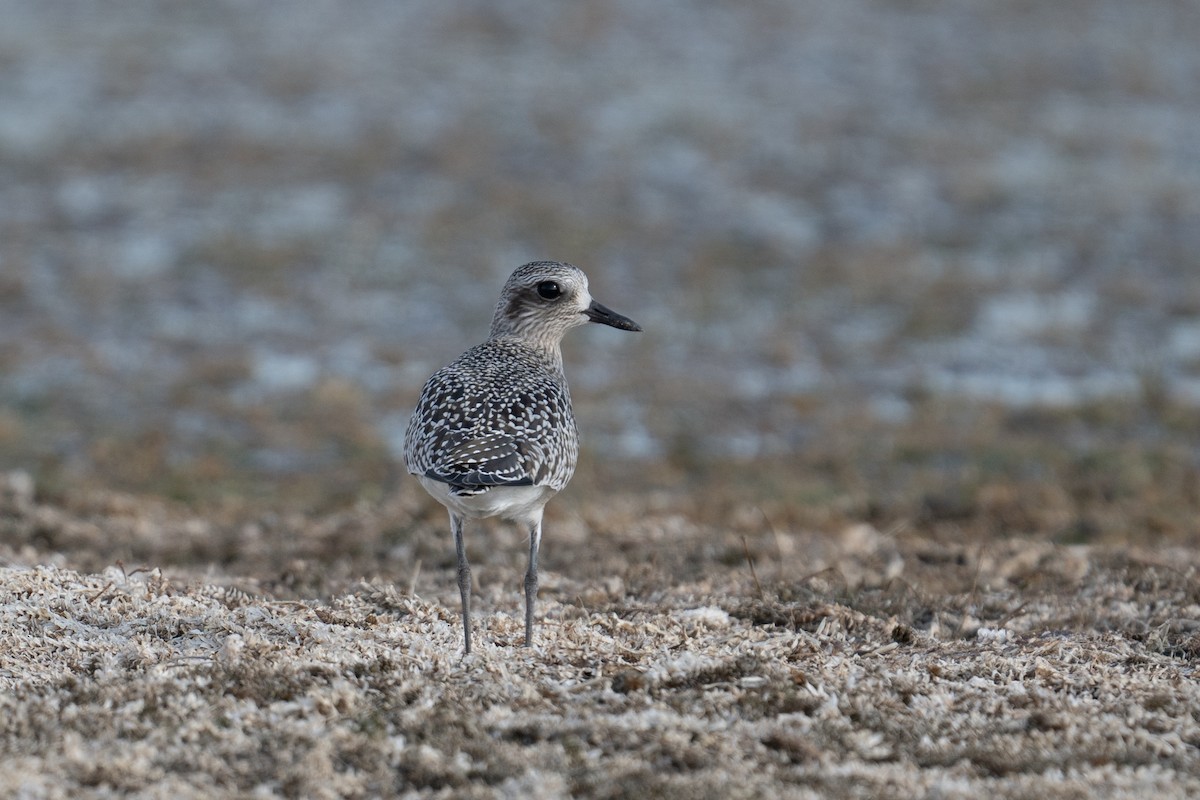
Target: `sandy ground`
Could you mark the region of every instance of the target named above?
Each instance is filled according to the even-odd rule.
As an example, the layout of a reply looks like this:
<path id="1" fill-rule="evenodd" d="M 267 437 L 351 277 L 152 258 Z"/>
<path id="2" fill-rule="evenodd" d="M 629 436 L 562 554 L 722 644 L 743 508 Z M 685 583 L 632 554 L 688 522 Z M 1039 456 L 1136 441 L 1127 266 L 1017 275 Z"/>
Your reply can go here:
<path id="1" fill-rule="evenodd" d="M 579 520 L 561 519 L 546 541 L 552 567 L 545 575 L 537 647 L 521 648 L 520 543 L 498 528 L 476 531 L 478 652 L 463 659 L 448 540 L 411 497 L 356 513 L 365 532 L 408 519 L 415 539 L 448 552 L 424 565 L 382 555 L 375 575 L 350 558 L 309 563 L 318 592 L 300 579 L 237 576 L 223 569 L 136 567 L 126 560 L 103 568 L 62 544 L 90 532 L 116 553 L 136 538 L 168 555 L 189 535 L 215 537 L 220 524 L 137 498 L 97 494 L 42 503 L 19 474 L 8 478 L 0 509 L 5 567 L 0 572 L 0 795 L 15 797 L 568 797 L 1188 797 L 1200 793 L 1200 693 L 1193 667 L 1200 645 L 1195 551 L 1052 545 L 1022 539 L 967 546 L 857 525 L 829 535 L 785 530 L 759 539 L 686 522 L 676 513 L 628 500 L 625 511 L 642 521 L 584 535 Z M 294 540 L 354 527 L 343 517 L 296 526 Z M 746 557 L 689 562 L 692 557 L 740 539 Z"/>

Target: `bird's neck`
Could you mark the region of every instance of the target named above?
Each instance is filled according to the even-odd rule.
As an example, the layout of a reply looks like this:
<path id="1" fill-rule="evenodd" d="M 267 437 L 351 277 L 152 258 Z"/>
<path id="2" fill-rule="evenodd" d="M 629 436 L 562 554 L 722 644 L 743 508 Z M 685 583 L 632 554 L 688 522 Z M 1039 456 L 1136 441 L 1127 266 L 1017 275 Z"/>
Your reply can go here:
<path id="1" fill-rule="evenodd" d="M 549 367 L 554 369 L 560 373 L 564 370 L 561 349 L 561 336 L 534 337 L 506 331 L 493 331 L 489 337 L 490 340 L 515 343 L 523 349 L 532 352 Z"/>

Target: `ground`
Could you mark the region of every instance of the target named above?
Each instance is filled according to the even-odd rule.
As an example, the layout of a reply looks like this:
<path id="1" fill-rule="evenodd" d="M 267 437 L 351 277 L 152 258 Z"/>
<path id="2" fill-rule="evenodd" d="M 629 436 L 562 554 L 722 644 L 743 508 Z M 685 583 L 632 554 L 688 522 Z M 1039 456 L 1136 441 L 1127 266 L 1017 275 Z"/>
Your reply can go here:
<path id="1" fill-rule="evenodd" d="M 410 486 L 383 502 L 324 517 L 204 517 L 156 500 L 91 490 L 42 500 L 25 473 L 7 475 L 2 513 L 6 567 L 0 571 L 1 794 L 22 797 L 369 797 L 373 796 L 550 797 L 1184 797 L 1200 792 L 1200 694 L 1193 667 L 1200 645 L 1196 549 L 1122 544 L 1057 544 L 1021 536 L 961 541 L 860 522 L 825 531 L 792 530 L 760 506 L 730 509 L 720 525 L 703 524 L 666 498 L 632 495 L 593 501 L 549 519 L 536 648 L 522 648 L 520 535 L 501 526 L 482 526 L 470 536 L 476 565 L 477 652 L 463 658 L 451 548 L 438 512 Z M 213 545 L 226 548 L 225 564 L 159 567 Z"/>

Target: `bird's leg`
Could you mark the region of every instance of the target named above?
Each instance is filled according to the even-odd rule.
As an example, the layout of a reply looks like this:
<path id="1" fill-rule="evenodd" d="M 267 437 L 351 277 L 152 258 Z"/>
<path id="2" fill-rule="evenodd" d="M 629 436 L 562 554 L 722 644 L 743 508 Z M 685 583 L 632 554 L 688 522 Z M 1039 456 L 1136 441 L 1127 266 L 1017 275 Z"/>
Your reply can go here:
<path id="1" fill-rule="evenodd" d="M 457 579 L 460 592 L 464 633 L 464 656 L 471 653 L 471 622 L 470 613 L 471 571 L 468 561 L 463 533 L 464 518 L 452 512 L 450 514 L 458 561 L 457 572 Z"/>
<path id="2" fill-rule="evenodd" d="M 533 638 L 533 627 L 536 599 L 538 588 L 538 575 L 537 558 L 541 535 L 541 522 L 540 518 L 530 525 L 530 542 L 528 567 L 525 577 L 524 584 L 526 604 L 525 625 L 525 647 L 531 647 Z"/>

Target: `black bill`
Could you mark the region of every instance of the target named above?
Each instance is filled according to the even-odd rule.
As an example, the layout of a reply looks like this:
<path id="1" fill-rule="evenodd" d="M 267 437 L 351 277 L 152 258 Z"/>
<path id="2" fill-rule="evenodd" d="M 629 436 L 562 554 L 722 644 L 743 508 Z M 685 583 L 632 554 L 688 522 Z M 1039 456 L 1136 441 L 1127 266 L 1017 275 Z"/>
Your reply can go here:
<path id="1" fill-rule="evenodd" d="M 631 319 L 615 312 L 603 305 L 593 300 L 583 313 L 588 317 L 590 321 L 599 323 L 623 330 L 630 331 L 642 331 L 641 327 Z"/>

